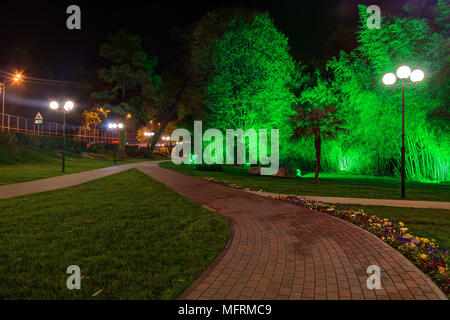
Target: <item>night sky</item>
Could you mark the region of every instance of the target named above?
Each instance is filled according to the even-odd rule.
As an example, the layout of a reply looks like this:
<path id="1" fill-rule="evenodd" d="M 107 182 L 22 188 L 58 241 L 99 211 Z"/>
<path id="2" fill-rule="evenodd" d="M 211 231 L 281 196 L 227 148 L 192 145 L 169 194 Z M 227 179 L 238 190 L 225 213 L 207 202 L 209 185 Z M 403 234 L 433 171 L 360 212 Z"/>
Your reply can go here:
<path id="1" fill-rule="evenodd" d="M 107 36 L 122 28 L 142 36 L 144 47 L 150 55 L 157 54 L 159 61 L 158 69 L 163 69 L 171 64 L 177 48 L 169 36 L 174 26 L 187 26 L 199 20 L 202 15 L 216 7 L 239 4 L 251 8 L 268 11 L 273 18 L 276 26 L 289 37 L 293 58 L 306 62 L 312 59 L 322 60 L 338 52 L 339 49 L 352 49 L 355 40 L 353 33 L 358 23 L 357 3 L 378 4 L 383 12 L 399 13 L 405 1 L 362 1 L 346 0 L 324 1 L 288 1 L 284 0 L 268 1 L 202 1 L 194 0 L 181 2 L 167 1 L 38 1 L 24 4 L 19 1 L 3 1 L 0 22 L 2 33 L 0 40 L 0 71 L 12 72 L 17 69 L 29 76 L 40 78 L 88 82 L 92 80 L 102 62 L 98 55 L 98 47 L 105 41 Z M 12 88 L 10 99 L 17 95 L 24 99 L 28 97 L 35 99 L 39 96 L 47 96 L 55 91 L 63 92 L 72 88 L 41 86 L 23 84 L 23 88 Z M 81 7 L 81 30 L 67 30 L 66 25 L 66 8 L 73 3 Z M 11 108 L 18 111 L 17 104 L 27 104 L 16 99 L 9 102 Z M 28 114 L 26 107 L 18 112 Z"/>

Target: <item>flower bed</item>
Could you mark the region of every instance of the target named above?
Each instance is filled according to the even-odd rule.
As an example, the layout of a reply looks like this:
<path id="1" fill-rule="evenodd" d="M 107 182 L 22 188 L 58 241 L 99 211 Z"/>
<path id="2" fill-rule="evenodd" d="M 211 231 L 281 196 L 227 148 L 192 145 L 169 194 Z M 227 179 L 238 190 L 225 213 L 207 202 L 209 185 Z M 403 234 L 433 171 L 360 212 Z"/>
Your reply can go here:
<path id="1" fill-rule="evenodd" d="M 432 279 L 449 297 L 450 295 L 450 273 L 448 267 L 450 260 L 448 249 L 443 249 L 438 246 L 435 240 L 416 236 L 409 233 L 407 228 L 402 222 L 394 223 L 384 218 L 380 218 L 373 215 L 369 216 L 363 210 L 355 211 L 338 206 L 313 201 L 309 201 L 297 196 L 280 196 L 268 197 L 275 200 L 286 201 L 294 205 L 326 213 L 348 221 L 370 232 L 399 251 Z"/>
<path id="2" fill-rule="evenodd" d="M 313 201 L 309 201 L 301 197 L 295 196 L 283 196 L 277 195 L 268 197 L 275 200 L 286 201 L 295 205 L 329 214 L 348 221 L 370 232 L 399 251 L 425 273 L 450 297 L 450 274 L 448 266 L 450 262 L 450 257 L 447 249 L 443 249 L 438 246 L 435 240 L 416 236 L 409 233 L 407 227 L 401 222 L 395 223 L 384 218 L 380 218 L 373 215 L 369 216 L 363 210 L 355 211 L 338 206 Z M 205 180 L 238 189 L 251 190 L 248 188 L 244 188 L 236 184 L 210 178 L 205 178 Z"/>

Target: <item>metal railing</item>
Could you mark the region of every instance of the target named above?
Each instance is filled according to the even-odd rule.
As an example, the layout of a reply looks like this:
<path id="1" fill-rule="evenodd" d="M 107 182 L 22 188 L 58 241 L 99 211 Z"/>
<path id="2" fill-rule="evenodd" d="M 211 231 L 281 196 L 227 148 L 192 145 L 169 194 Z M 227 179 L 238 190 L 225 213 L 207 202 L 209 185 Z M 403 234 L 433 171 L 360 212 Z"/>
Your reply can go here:
<path id="1" fill-rule="evenodd" d="M 14 132 L 44 136 L 62 136 L 63 128 L 63 124 L 54 122 L 44 122 L 41 124 L 36 124 L 34 120 L 7 114 L 0 113 L 1 116 L 0 121 L 0 132 Z M 80 126 L 66 124 L 66 129 L 65 134 L 67 138 L 77 140 L 86 141 L 89 143 L 111 143 L 119 139 L 119 135 L 117 131 L 110 131 L 99 129 L 90 129 Z M 127 144 L 137 144 L 136 138 L 127 138 Z"/>

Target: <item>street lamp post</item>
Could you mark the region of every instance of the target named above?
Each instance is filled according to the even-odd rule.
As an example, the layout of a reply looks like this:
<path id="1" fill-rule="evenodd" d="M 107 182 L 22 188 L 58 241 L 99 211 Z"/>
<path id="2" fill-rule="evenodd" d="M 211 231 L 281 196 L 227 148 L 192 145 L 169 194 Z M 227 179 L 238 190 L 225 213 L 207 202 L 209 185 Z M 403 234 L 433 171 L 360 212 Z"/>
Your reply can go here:
<path id="1" fill-rule="evenodd" d="M 124 126 L 122 123 L 109 123 L 108 126 L 109 129 L 114 130 L 121 130 L 125 127 Z M 118 142 L 114 147 L 114 164 L 118 163 L 117 162 L 117 156 Z"/>
<path id="2" fill-rule="evenodd" d="M 58 110 L 59 106 L 58 102 L 54 101 L 51 101 L 49 105 L 50 108 L 55 111 L 62 111 L 63 113 L 63 133 L 62 138 L 63 136 L 62 149 L 62 172 L 65 172 L 65 139 L 66 123 L 65 118 L 66 112 L 70 111 L 74 108 L 74 103 L 71 101 L 66 101 L 64 105 L 63 110 Z"/>
<path id="3" fill-rule="evenodd" d="M 405 164 L 405 104 L 404 106 L 405 99 L 404 94 L 406 85 L 411 85 L 416 84 L 424 79 L 424 75 L 423 71 L 417 69 L 411 72 L 411 69 L 407 66 L 400 66 L 397 71 L 397 76 L 392 73 L 388 73 L 383 76 L 383 83 L 391 87 L 395 87 L 402 86 L 402 136 L 401 159 L 401 198 L 405 200 L 405 181 L 406 179 Z M 394 85 L 397 80 L 398 76 L 402 83 Z M 405 82 L 409 77 L 412 82 Z"/>
<path id="4" fill-rule="evenodd" d="M 5 107 L 5 103 L 6 87 L 6 83 L 7 79 L 3 77 L 3 81 L 4 82 L 0 83 L 2 96 L 2 131 L 4 131 L 4 123 Z M 14 83 L 15 82 L 19 82 L 22 78 L 22 75 L 18 73 L 16 73 L 13 78 Z"/>
<path id="5" fill-rule="evenodd" d="M 4 122 L 5 104 L 6 86 L 6 78 L 4 78 L 2 85 L 2 131 L 4 131 Z"/>

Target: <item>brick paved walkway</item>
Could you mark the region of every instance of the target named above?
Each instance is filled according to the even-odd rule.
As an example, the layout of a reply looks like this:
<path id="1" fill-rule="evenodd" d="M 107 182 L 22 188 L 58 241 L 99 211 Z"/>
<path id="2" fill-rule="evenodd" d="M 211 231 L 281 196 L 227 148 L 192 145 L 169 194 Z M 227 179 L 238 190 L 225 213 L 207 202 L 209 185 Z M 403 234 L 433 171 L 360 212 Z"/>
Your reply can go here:
<path id="1" fill-rule="evenodd" d="M 10 198 L 20 196 L 59 189 L 73 186 L 97 179 L 104 177 L 130 169 L 136 167 L 137 163 L 128 164 L 113 166 L 97 169 L 70 174 L 35 180 L 31 181 L 5 185 L 0 186 L 0 199 Z"/>
<path id="2" fill-rule="evenodd" d="M 132 168 L 137 168 L 177 191 L 214 210 L 226 217 L 230 222 L 232 231 L 227 246 L 213 263 L 179 298 L 184 299 L 447 299 L 436 285 L 401 254 L 376 237 L 352 224 L 328 215 L 291 205 L 285 202 L 275 201 L 246 192 L 208 182 L 158 167 L 157 162 L 145 162 L 112 167 L 10 185 L 0 186 L 0 199 L 72 186 Z M 374 264 L 381 268 L 382 290 L 370 290 L 366 289 L 367 267 Z"/>
<path id="3" fill-rule="evenodd" d="M 179 298 L 184 299 L 447 299 L 435 284 L 401 254 L 373 235 L 346 221 L 321 213 L 294 206 L 284 202 L 270 200 L 259 196 L 219 185 L 161 168 L 155 163 L 146 163 L 138 166 L 140 170 L 177 191 L 218 212 L 227 218 L 231 223 L 232 233 L 228 245 L 215 261 Z M 382 290 L 370 290 L 366 288 L 367 275 L 366 270 L 369 265 L 378 265 L 381 269 Z"/>

